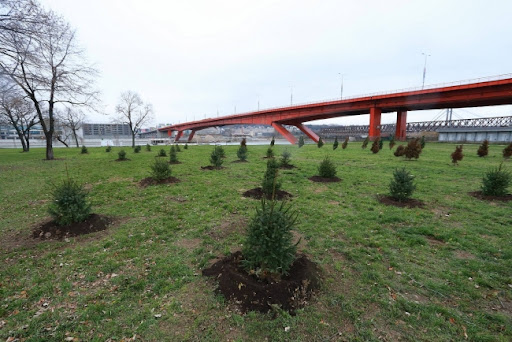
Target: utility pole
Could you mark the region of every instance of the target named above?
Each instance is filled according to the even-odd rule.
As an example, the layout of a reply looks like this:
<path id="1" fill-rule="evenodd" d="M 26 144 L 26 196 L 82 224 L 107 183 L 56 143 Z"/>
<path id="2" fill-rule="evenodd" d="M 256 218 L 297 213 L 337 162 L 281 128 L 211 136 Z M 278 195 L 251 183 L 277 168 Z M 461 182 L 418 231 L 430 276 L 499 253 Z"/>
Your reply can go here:
<path id="1" fill-rule="evenodd" d="M 293 86 L 290 86 L 291 90 L 290 101 L 290 106 L 294 105 L 293 104 Z"/>
<path id="2" fill-rule="evenodd" d="M 421 54 L 425 56 L 424 65 L 423 76 L 422 89 L 424 89 L 425 80 L 426 74 L 427 58 L 428 57 L 432 56 L 431 55 L 424 53 Z"/>
<path id="3" fill-rule="evenodd" d="M 340 93 L 340 100 L 344 99 L 343 98 L 343 84 L 344 74 L 340 73 L 337 74 L 339 74 L 341 78 Z"/>

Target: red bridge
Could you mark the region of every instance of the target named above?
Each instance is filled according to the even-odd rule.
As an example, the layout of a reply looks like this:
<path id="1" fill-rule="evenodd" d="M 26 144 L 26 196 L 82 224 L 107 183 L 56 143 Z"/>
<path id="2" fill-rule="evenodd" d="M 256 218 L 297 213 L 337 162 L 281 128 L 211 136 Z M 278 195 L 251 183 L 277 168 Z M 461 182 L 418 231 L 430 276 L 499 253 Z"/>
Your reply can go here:
<path id="1" fill-rule="evenodd" d="M 449 84 L 428 86 L 423 89 L 411 89 L 377 94 L 373 94 L 331 101 L 306 104 L 262 110 L 259 111 L 183 123 L 162 128 L 158 131 L 168 131 L 169 138 L 176 130 L 175 141 L 179 141 L 185 130 L 191 130 L 187 142 L 191 141 L 196 131 L 210 127 L 230 125 L 271 125 L 292 144 L 296 144 L 296 138 L 282 125 L 291 125 L 296 127 L 317 143 L 320 137 L 302 123 L 309 121 L 355 115 L 370 114 L 369 130 L 368 134 L 372 140 L 380 136 L 381 120 L 381 113 L 397 112 L 395 138 L 403 141 L 406 135 L 407 111 L 418 110 L 472 107 L 512 104 L 512 74 L 467 81 L 462 81 Z"/>

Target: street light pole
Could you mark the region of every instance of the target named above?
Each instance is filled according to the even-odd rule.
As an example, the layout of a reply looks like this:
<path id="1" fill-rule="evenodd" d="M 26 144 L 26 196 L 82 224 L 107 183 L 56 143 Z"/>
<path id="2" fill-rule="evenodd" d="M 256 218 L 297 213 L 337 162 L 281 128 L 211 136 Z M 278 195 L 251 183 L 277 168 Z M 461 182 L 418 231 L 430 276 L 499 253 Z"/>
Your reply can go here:
<path id="1" fill-rule="evenodd" d="M 290 86 L 291 89 L 290 102 L 291 107 L 293 104 L 293 86 Z"/>
<path id="2" fill-rule="evenodd" d="M 342 100 L 343 96 L 343 82 L 344 74 L 340 73 L 337 74 L 339 74 L 341 78 L 340 91 L 340 100 Z"/>
<path id="3" fill-rule="evenodd" d="M 424 65 L 423 76 L 422 89 L 424 89 L 424 88 L 426 73 L 427 57 L 431 56 L 431 55 L 424 53 L 421 54 L 425 56 Z"/>

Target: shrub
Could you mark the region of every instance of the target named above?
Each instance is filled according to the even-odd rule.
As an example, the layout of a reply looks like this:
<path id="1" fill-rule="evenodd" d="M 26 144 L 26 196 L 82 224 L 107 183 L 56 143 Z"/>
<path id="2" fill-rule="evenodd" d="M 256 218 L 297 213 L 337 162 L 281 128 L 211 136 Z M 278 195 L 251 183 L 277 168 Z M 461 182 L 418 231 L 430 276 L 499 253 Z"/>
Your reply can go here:
<path id="1" fill-rule="evenodd" d="M 349 137 L 346 137 L 343 143 L 342 144 L 342 149 L 346 149 L 348 145 Z"/>
<path id="2" fill-rule="evenodd" d="M 81 150 L 81 154 L 87 154 L 88 152 L 88 150 L 86 146 L 82 145 Z"/>
<path id="3" fill-rule="evenodd" d="M 412 194 L 416 187 L 413 181 L 415 177 L 409 173 L 405 168 L 400 169 L 396 169 L 393 174 L 393 178 L 391 181 L 389 186 L 390 190 L 390 196 L 396 200 L 400 201 L 400 202 L 405 200 L 409 198 Z"/>
<path id="4" fill-rule="evenodd" d="M 510 143 L 503 151 L 503 157 L 507 159 L 511 157 L 512 155 L 512 143 Z"/>
<path id="5" fill-rule="evenodd" d="M 223 159 L 216 146 L 212 152 L 210 156 L 210 161 L 211 165 L 217 168 L 219 168 L 221 167 L 223 163 Z"/>
<path id="6" fill-rule="evenodd" d="M 241 262 L 243 268 L 251 274 L 254 274 L 263 279 L 279 279 L 281 275 L 286 275 L 291 266 L 294 261 L 298 243 L 293 243 L 293 236 L 291 231 L 295 224 L 297 218 L 297 214 L 291 211 L 291 207 L 287 207 L 283 201 L 280 205 L 275 201 L 269 201 L 261 200 L 261 208 L 257 209 L 255 214 L 247 228 L 247 235 L 242 250 L 243 258 Z"/>
<path id="7" fill-rule="evenodd" d="M 403 156 L 405 153 L 405 146 L 403 145 L 399 145 L 395 151 L 394 154 L 397 158 L 398 157 Z"/>
<path id="8" fill-rule="evenodd" d="M 290 166 L 290 162 L 291 154 L 289 151 L 286 150 L 282 152 L 281 156 L 280 165 L 283 166 Z"/>
<path id="9" fill-rule="evenodd" d="M 298 143 L 298 147 L 301 148 L 303 145 L 304 147 L 304 138 L 305 137 L 301 136 L 300 135 Z"/>
<path id="10" fill-rule="evenodd" d="M 380 151 L 383 147 L 383 140 L 379 138 L 379 144 L 378 142 L 379 149 Z"/>
<path id="11" fill-rule="evenodd" d="M 270 147 L 269 147 L 266 152 L 266 157 L 268 158 L 272 158 L 274 157 L 274 153 L 272 148 Z"/>
<path id="12" fill-rule="evenodd" d="M 126 160 L 126 152 L 123 150 L 122 150 L 118 152 L 118 159 L 121 160 Z"/>
<path id="13" fill-rule="evenodd" d="M 167 156 L 166 151 L 164 149 L 160 149 L 160 150 L 157 156 L 159 157 L 163 157 Z"/>
<path id="14" fill-rule="evenodd" d="M 272 158 L 267 161 L 267 168 L 264 174 L 262 185 L 262 192 L 269 198 L 273 198 L 273 195 L 279 191 L 281 187 L 281 182 L 277 179 L 278 175 L 278 168 L 279 166 L 276 160 Z"/>
<path id="15" fill-rule="evenodd" d="M 188 148 L 188 143 L 185 143 L 184 148 L 186 151 Z"/>
<path id="16" fill-rule="evenodd" d="M 154 163 L 150 166 L 151 170 L 151 177 L 155 180 L 160 181 L 169 178 L 171 175 L 171 170 L 168 163 L 164 160 L 163 159 L 155 158 L 155 159 Z"/>
<path id="17" fill-rule="evenodd" d="M 319 137 L 319 139 L 317 143 L 318 148 L 321 148 L 324 144 L 324 143 L 321 137 Z"/>
<path id="18" fill-rule="evenodd" d="M 226 158 L 225 151 L 223 147 L 219 145 L 216 145 L 215 148 L 216 153 L 221 157 L 219 158 Z"/>
<path id="19" fill-rule="evenodd" d="M 242 145 L 238 148 L 237 152 L 237 156 L 239 160 L 244 161 L 247 159 L 247 148 L 245 146 Z"/>
<path id="20" fill-rule="evenodd" d="M 462 152 L 463 148 L 463 145 L 459 145 L 458 147 L 457 145 L 455 151 L 451 154 L 452 162 L 452 163 L 456 164 L 463 159 L 463 155 L 464 156 Z"/>
<path id="21" fill-rule="evenodd" d="M 488 140 L 484 140 L 480 146 L 479 147 L 477 151 L 478 156 L 480 157 L 484 157 L 488 155 L 489 144 Z"/>
<path id="22" fill-rule="evenodd" d="M 141 150 L 141 146 L 137 145 L 134 149 L 134 153 L 139 153 Z"/>
<path id="23" fill-rule="evenodd" d="M 335 137 L 335 140 L 333 144 L 333 150 L 336 150 L 337 149 L 339 144 L 338 141 L 337 137 Z"/>
<path id="24" fill-rule="evenodd" d="M 319 175 L 320 177 L 329 178 L 334 178 L 336 175 L 336 168 L 333 162 L 327 157 L 325 157 L 323 161 L 320 164 L 318 168 Z"/>
<path id="25" fill-rule="evenodd" d="M 243 138 L 240 144 L 241 147 L 246 147 L 246 138 Z"/>
<path id="26" fill-rule="evenodd" d="M 366 149 L 369 142 L 369 137 L 366 137 L 362 144 L 362 148 L 365 149 Z"/>
<path id="27" fill-rule="evenodd" d="M 271 142 L 270 141 L 270 146 L 273 147 L 275 143 L 275 139 L 273 135 Z"/>
<path id="28" fill-rule="evenodd" d="M 175 148 L 176 152 L 181 152 L 181 150 L 179 144 L 175 144 Z"/>
<path id="29" fill-rule="evenodd" d="M 375 154 L 379 152 L 380 148 L 379 149 L 379 144 L 380 138 L 376 138 L 373 142 L 371 149 L 371 151 Z"/>
<path id="30" fill-rule="evenodd" d="M 424 148 L 426 143 L 425 138 L 425 136 L 422 136 L 420 142 L 421 149 L 422 149 Z"/>
<path id="31" fill-rule="evenodd" d="M 146 151 L 150 152 L 151 150 L 151 145 L 147 144 L 146 144 Z"/>
<path id="32" fill-rule="evenodd" d="M 505 196 L 507 193 L 507 189 L 511 182 L 512 178 L 512 174 L 502 169 L 502 163 L 498 168 L 490 170 L 484 175 L 482 183 L 482 194 L 489 196 Z"/>
<path id="33" fill-rule="evenodd" d="M 177 154 L 175 149 L 174 146 L 171 146 L 169 155 L 170 157 L 170 162 L 173 163 L 177 163 L 178 161 Z"/>
<path id="34" fill-rule="evenodd" d="M 396 144 L 395 137 L 396 136 L 392 135 L 390 140 L 389 143 L 389 148 L 392 149 L 395 145 Z"/>
<path id="35" fill-rule="evenodd" d="M 411 140 L 405 148 L 404 151 L 404 156 L 409 160 L 413 158 L 418 159 L 422 151 L 419 138 L 413 140 Z"/>
<path id="36" fill-rule="evenodd" d="M 106 152 L 108 153 L 111 152 L 111 148 L 112 150 L 111 146 L 107 146 L 106 148 Z"/>
<path id="37" fill-rule="evenodd" d="M 53 201 L 48 208 L 48 212 L 58 225 L 67 225 L 73 223 L 85 221 L 90 216 L 91 210 L 91 205 L 87 201 L 87 194 L 83 187 L 69 178 L 61 184 L 54 187 L 52 194 Z"/>

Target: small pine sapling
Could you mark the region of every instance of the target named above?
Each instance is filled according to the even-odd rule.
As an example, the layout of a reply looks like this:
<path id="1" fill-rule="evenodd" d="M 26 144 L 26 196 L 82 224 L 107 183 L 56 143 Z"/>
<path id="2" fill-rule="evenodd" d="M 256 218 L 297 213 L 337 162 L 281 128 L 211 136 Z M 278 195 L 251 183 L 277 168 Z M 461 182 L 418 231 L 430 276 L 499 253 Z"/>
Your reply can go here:
<path id="1" fill-rule="evenodd" d="M 180 148 L 179 144 L 175 144 L 175 148 L 176 152 L 181 152 L 181 148 Z"/>
<path id="2" fill-rule="evenodd" d="M 55 186 L 54 187 L 52 194 L 53 201 L 48 208 L 48 212 L 58 225 L 68 225 L 74 223 L 85 221 L 91 214 L 91 206 L 87 201 L 87 193 L 84 188 L 73 180 L 68 178 L 59 185 Z"/>
<path id="3" fill-rule="evenodd" d="M 219 158 L 226 158 L 225 150 L 224 149 L 221 145 L 216 145 L 215 148 L 216 153 L 221 157 Z"/>
<path id="4" fill-rule="evenodd" d="M 342 149 L 346 149 L 348 145 L 349 137 L 346 137 L 343 143 L 342 144 Z"/>
<path id="5" fill-rule="evenodd" d="M 282 152 L 280 162 L 280 166 L 283 167 L 289 167 L 290 165 L 291 153 L 288 151 L 286 150 Z"/>
<path id="6" fill-rule="evenodd" d="M 512 155 L 512 143 L 510 143 L 503 151 L 503 156 L 505 159 L 509 159 Z"/>
<path id="7" fill-rule="evenodd" d="M 376 138 L 373 142 L 371 149 L 371 151 L 375 154 L 379 152 L 380 151 L 379 144 L 380 138 Z"/>
<path id="8" fill-rule="evenodd" d="M 137 145 L 134 149 L 134 153 L 139 153 L 141 150 L 141 146 Z"/>
<path id="9" fill-rule="evenodd" d="M 298 147 L 301 148 L 303 145 L 304 147 L 305 141 L 304 143 L 304 138 L 305 137 L 301 136 L 300 135 L 298 143 Z"/>
<path id="10" fill-rule="evenodd" d="M 425 136 L 422 136 L 420 141 L 420 145 L 422 149 L 424 148 L 426 143 L 425 138 Z"/>
<path id="11" fill-rule="evenodd" d="M 483 195 L 490 196 L 503 196 L 507 195 L 507 189 L 511 183 L 512 177 L 511 173 L 506 171 L 502 169 L 502 162 L 499 167 L 494 169 L 489 170 L 483 177 L 481 190 Z"/>
<path id="12" fill-rule="evenodd" d="M 369 137 L 366 137 L 362 144 L 362 149 L 366 149 L 369 142 Z"/>
<path id="13" fill-rule="evenodd" d="M 174 147 L 175 146 L 171 146 L 169 155 L 170 157 L 169 163 L 178 163 L 178 160 L 176 151 Z"/>
<path id="14" fill-rule="evenodd" d="M 111 146 L 107 146 L 105 151 L 108 153 L 111 152 L 111 148 L 112 150 Z"/>
<path id="15" fill-rule="evenodd" d="M 393 135 L 391 135 L 391 138 L 389 142 L 389 148 L 392 149 L 394 149 L 392 148 L 396 145 L 395 136 Z"/>
<path id="16" fill-rule="evenodd" d="M 81 154 L 87 154 L 88 152 L 88 150 L 86 146 L 84 145 L 82 145 L 81 150 Z"/>
<path id="17" fill-rule="evenodd" d="M 150 144 L 146 144 L 146 151 L 150 152 L 151 150 L 151 145 Z"/>
<path id="18" fill-rule="evenodd" d="M 163 159 L 155 158 L 155 159 L 154 163 L 150 166 L 151 170 L 151 176 L 154 180 L 159 181 L 161 181 L 170 177 L 171 175 L 171 170 L 168 163 L 164 160 Z"/>
<path id="19" fill-rule="evenodd" d="M 120 150 L 118 153 L 118 160 L 124 160 L 128 159 L 126 157 L 126 152 L 124 150 Z"/>
<path id="20" fill-rule="evenodd" d="M 212 166 L 216 168 L 220 168 L 221 167 L 223 163 L 223 159 L 217 148 L 216 149 L 215 147 L 210 156 L 210 162 Z"/>
<path id="21" fill-rule="evenodd" d="M 185 143 L 184 148 L 186 151 L 188 148 L 188 143 Z"/>
<path id="22" fill-rule="evenodd" d="M 247 144 L 246 139 L 247 138 L 243 138 L 240 144 L 241 147 L 246 147 Z"/>
<path id="23" fill-rule="evenodd" d="M 336 137 L 335 136 L 335 140 L 333 144 L 333 150 L 336 150 L 337 149 L 339 144 L 338 142 L 338 138 Z"/>
<path id="24" fill-rule="evenodd" d="M 167 155 L 165 150 L 164 149 L 160 149 L 160 150 L 157 156 L 160 157 L 166 157 Z"/>
<path id="25" fill-rule="evenodd" d="M 275 139 L 273 135 L 271 142 L 270 141 L 270 146 L 273 147 L 275 143 Z"/>
<path id="26" fill-rule="evenodd" d="M 379 147 L 379 150 L 382 150 L 383 146 L 383 140 L 379 138 L 379 145 L 378 143 Z"/>
<path id="27" fill-rule="evenodd" d="M 390 191 L 390 197 L 400 202 L 404 201 L 409 199 L 416 187 L 414 183 L 414 176 L 409 173 L 405 168 L 400 169 L 396 169 L 393 174 L 393 178 L 390 183 L 389 187 Z"/>
<path id="28" fill-rule="evenodd" d="M 418 137 L 417 139 L 411 140 L 405 148 L 404 151 L 404 156 L 408 159 L 410 160 L 414 158 L 414 159 L 418 159 L 422 151 L 420 140 Z"/>
<path id="29" fill-rule="evenodd" d="M 400 157 L 404 155 L 405 153 L 405 146 L 403 145 L 399 145 L 395 151 L 394 154 L 396 157 Z"/>
<path id="30" fill-rule="evenodd" d="M 274 157 L 274 153 L 272 147 L 269 147 L 266 152 L 266 158 L 272 158 Z"/>
<path id="31" fill-rule="evenodd" d="M 455 151 L 451 154 L 452 162 L 453 163 L 457 165 L 458 165 L 458 162 L 462 160 L 464 155 L 463 156 L 462 150 L 463 152 L 463 145 L 458 145 L 460 146 L 456 146 Z"/>
<path id="32" fill-rule="evenodd" d="M 320 164 L 318 168 L 319 176 L 325 178 L 333 178 L 335 177 L 337 172 L 336 167 L 333 162 L 328 158 L 330 157 L 325 157 L 323 161 Z"/>
<path id="33" fill-rule="evenodd" d="M 237 156 L 240 161 L 244 161 L 247 160 L 247 148 L 245 146 L 241 145 L 238 149 L 237 152 Z"/>
<path id="34" fill-rule="evenodd" d="M 484 157 L 488 155 L 489 145 L 489 144 L 488 140 L 484 140 L 480 146 L 479 147 L 477 151 L 477 155 L 480 157 Z"/>
<path id="35" fill-rule="evenodd" d="M 320 148 L 324 145 L 324 143 L 321 137 L 320 136 L 317 144 L 317 147 Z"/>
<path id="36" fill-rule="evenodd" d="M 262 191 L 267 198 L 273 198 L 275 194 L 279 191 L 281 187 L 281 183 L 278 179 L 278 170 L 279 166 L 276 160 L 272 158 L 267 161 L 267 166 L 262 182 Z"/>

